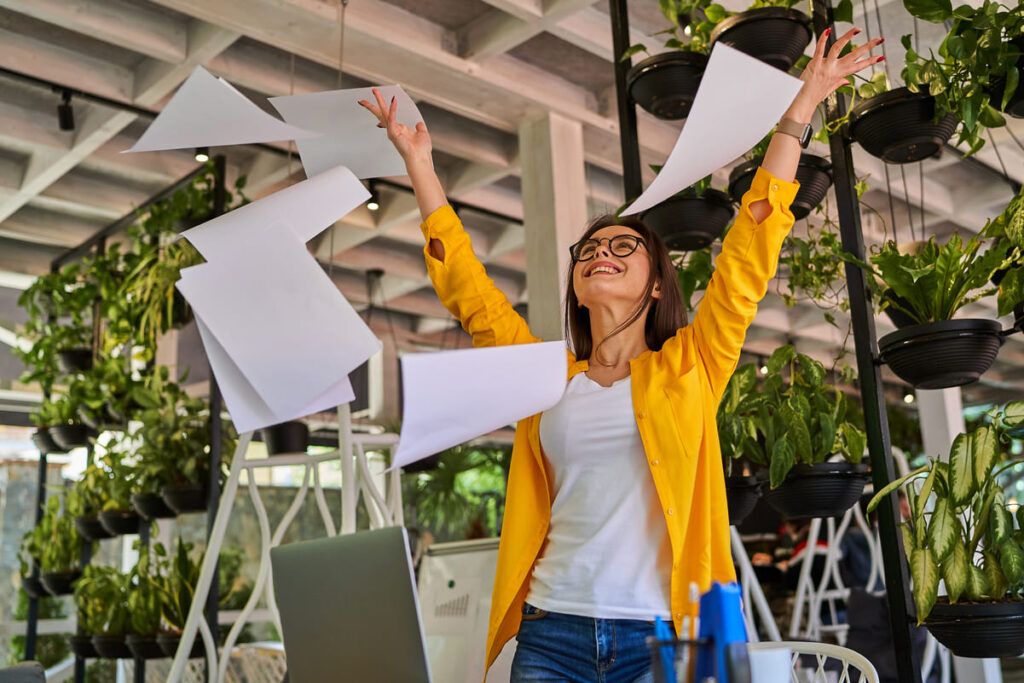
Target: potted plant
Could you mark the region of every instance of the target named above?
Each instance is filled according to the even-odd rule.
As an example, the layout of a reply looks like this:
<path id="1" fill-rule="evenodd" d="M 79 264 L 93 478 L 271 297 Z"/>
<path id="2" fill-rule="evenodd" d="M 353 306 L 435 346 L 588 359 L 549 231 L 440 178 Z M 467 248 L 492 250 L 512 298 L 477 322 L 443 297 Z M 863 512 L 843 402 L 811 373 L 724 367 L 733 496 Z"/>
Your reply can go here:
<path id="1" fill-rule="evenodd" d="M 711 187 L 711 175 L 642 213 L 642 219 L 646 225 L 661 236 L 670 250 L 679 251 L 702 250 L 723 234 L 735 215 L 735 211 L 730 197 L 725 193 Z M 655 167 L 656 172 L 661 167 Z"/>
<path id="2" fill-rule="evenodd" d="M 62 502 L 60 497 L 52 496 L 47 500 L 44 514 L 35 530 L 40 556 L 41 583 L 51 595 L 63 595 L 72 593 L 72 587 L 81 575 L 79 567 L 82 544 L 71 515 L 62 510 Z"/>
<path id="3" fill-rule="evenodd" d="M 914 253 L 901 253 L 894 241 L 890 240 L 872 254 L 868 263 L 843 251 L 840 257 L 863 268 L 868 275 L 866 281 L 884 307 L 891 306 L 913 320 L 914 324 L 883 336 L 878 342 L 881 359 L 902 379 L 916 388 L 933 389 L 963 385 L 975 381 L 991 366 L 1006 334 L 996 320 L 975 318 L 953 319 L 954 314 L 965 305 L 997 291 L 989 283 L 994 272 L 1020 262 L 1021 252 L 1015 248 L 1009 257 L 994 249 L 980 250 L 985 238 L 979 234 L 973 235 L 965 242 L 955 233 L 940 247 L 933 236 Z"/>
<path id="4" fill-rule="evenodd" d="M 298 420 L 282 423 L 264 428 L 260 431 L 269 456 L 290 453 L 305 453 L 309 444 L 309 429 L 307 424 Z"/>
<path id="5" fill-rule="evenodd" d="M 958 144 L 966 144 L 971 154 L 981 148 L 984 143 L 982 132 L 987 128 L 1005 126 L 1005 119 L 999 111 L 1021 106 L 1014 99 L 1018 92 L 1024 25 L 1024 6 L 1017 3 L 1010 8 L 995 0 L 985 0 L 977 8 L 962 4 L 954 10 L 950 4 L 941 0 L 904 0 L 904 6 L 916 17 L 939 24 L 949 22 L 949 31 L 936 52 L 925 58 L 913 49 L 909 35 L 903 37 L 903 44 L 907 51 L 903 79 L 911 93 L 926 89 L 934 99 L 938 115 L 951 114 L 960 119 Z"/>
<path id="6" fill-rule="evenodd" d="M 91 637 L 91 642 L 99 657 L 110 659 L 127 659 L 133 656 L 126 644 L 125 638 L 131 616 L 126 603 L 128 577 L 112 567 L 91 565 L 86 567 L 75 590 L 75 600 L 80 630 Z"/>
<path id="7" fill-rule="evenodd" d="M 169 556 L 161 545 L 155 546 L 155 551 L 162 564 L 159 585 L 162 615 L 165 629 L 157 635 L 157 641 L 164 654 L 168 657 L 175 656 L 193 602 L 203 559 L 201 554 L 195 559 L 191 558 L 192 545 L 182 542 L 179 537 L 173 556 Z M 205 656 L 205 648 L 203 640 L 197 634 L 188 658 L 200 658 Z M 221 602 L 227 596 L 221 593 Z"/>
<path id="8" fill-rule="evenodd" d="M 991 240 L 990 249 L 1004 254 L 1009 258 L 1013 256 L 1013 248 L 1017 246 L 1024 255 L 1024 189 L 1022 189 L 999 215 L 988 222 L 982 232 L 983 237 Z M 1024 269 L 1017 260 L 1011 266 L 997 269 L 990 278 L 990 282 L 997 287 L 997 310 L 999 316 L 1014 314 L 1015 326 L 1019 328 L 1024 322 Z"/>
<path id="9" fill-rule="evenodd" d="M 807 152 L 802 151 L 795 179 L 801 185 L 790 207 L 791 212 L 797 221 L 805 218 L 821 204 L 833 182 L 832 173 L 832 165 L 829 159 Z M 751 187 L 755 173 L 760 166 L 772 135 L 768 135 L 745 155 L 746 161 L 735 166 L 729 176 L 728 192 L 737 204 L 741 202 L 743 196 Z M 821 133 L 828 133 L 824 127 L 815 137 L 820 140 Z"/>
<path id="10" fill-rule="evenodd" d="M 838 387 L 825 383 L 826 371 L 821 363 L 795 351 L 794 346 L 786 345 L 775 350 L 767 362 L 767 373 L 761 386 L 761 397 L 753 416 L 757 437 L 745 442 L 745 457 L 768 471 L 770 489 L 765 495 L 765 500 L 787 518 L 831 517 L 843 513 L 857 501 L 867 481 L 867 466 L 861 463 L 867 442 L 864 432 L 847 418 L 847 397 Z"/>
<path id="11" fill-rule="evenodd" d="M 95 435 L 95 431 L 83 423 L 79 415 L 79 407 L 82 403 L 82 384 L 73 380 L 62 394 L 51 396 L 49 400 L 50 406 L 49 411 L 56 423 L 48 427 L 48 432 L 60 447 L 66 451 L 87 446 L 91 438 Z"/>
<path id="12" fill-rule="evenodd" d="M 89 541 L 97 541 L 113 537 L 112 533 L 105 528 L 99 521 L 99 514 L 103 509 L 108 476 L 108 472 L 94 463 L 86 468 L 80 480 L 71 486 L 68 496 L 68 512 L 73 518 L 76 529 L 83 538 Z"/>
<path id="13" fill-rule="evenodd" d="M 30 414 L 30 419 L 37 429 L 33 432 L 32 439 L 41 454 L 62 454 L 68 451 L 59 445 L 50 430 L 61 423 L 61 416 L 58 409 L 58 405 L 49 399 L 44 397 L 40 404 L 38 409 Z"/>
<path id="14" fill-rule="evenodd" d="M 22 588 L 29 597 L 37 599 L 48 594 L 34 570 L 40 566 L 42 553 L 42 549 L 37 526 L 23 535 L 18 551 L 19 571 Z"/>
<path id="15" fill-rule="evenodd" d="M 956 655 L 966 657 L 1014 657 L 1024 652 L 1024 547 L 1024 511 L 1018 506 L 1015 523 L 998 476 L 1022 462 L 1018 460 L 1002 460 L 1010 441 L 1008 432 L 1024 423 L 1024 401 L 1016 401 L 991 411 L 992 423 L 980 425 L 954 438 L 947 463 L 936 458 L 877 492 L 869 504 L 869 512 L 897 488 L 905 492 L 911 515 L 900 526 L 911 572 L 912 590 L 919 622 Z M 938 596 L 939 580 L 944 580 L 946 596 Z"/>
<path id="16" fill-rule="evenodd" d="M 103 464 L 108 474 L 105 479 L 105 492 L 103 506 L 99 514 L 99 520 L 102 526 L 113 535 L 135 534 L 139 533 L 141 518 L 134 508 L 131 498 L 136 470 L 133 466 L 131 454 L 127 452 L 131 445 L 130 440 L 122 436 L 108 439 L 102 459 Z"/>
<path id="17" fill-rule="evenodd" d="M 88 262 L 77 262 L 66 265 L 59 270 L 39 277 L 19 296 L 18 303 L 28 314 L 28 321 L 20 333 L 33 344 L 42 342 L 43 346 L 38 352 L 30 354 L 36 357 L 43 353 L 50 353 L 56 368 L 68 374 L 84 371 L 92 364 L 92 315 L 98 292 L 94 282 L 89 277 Z M 54 366 L 46 365 L 47 371 Z"/>
<path id="18" fill-rule="evenodd" d="M 142 660 L 161 658 L 165 656 L 157 640 L 157 636 L 160 631 L 162 612 L 162 596 L 159 577 L 149 549 L 136 542 L 136 546 L 139 551 L 139 560 L 129 575 L 126 604 L 129 615 L 128 633 L 125 644 L 135 657 Z"/>
<path id="19" fill-rule="evenodd" d="M 762 398 L 757 390 L 757 367 L 752 364 L 746 364 L 734 372 L 727 386 L 717 412 L 717 428 L 722 456 L 730 524 L 734 526 L 740 525 L 754 508 L 761 495 L 762 481 L 747 467 L 740 467 L 736 472 L 735 463 L 744 463 L 744 456 L 756 448 L 756 425 L 751 418 Z"/>
<path id="20" fill-rule="evenodd" d="M 714 17 L 720 12 L 724 17 L 724 9 L 705 0 L 663 0 L 660 4 L 661 10 L 672 25 L 662 33 L 668 35 L 664 45 L 668 51 L 648 57 L 632 66 L 627 75 L 627 90 L 634 102 L 656 117 L 668 120 L 684 119 L 688 116 L 706 67 L 710 33 L 713 24 L 706 13 Z M 648 52 L 644 44 L 634 44 L 622 55 L 621 60 L 629 60 L 638 52 Z M 685 20 L 685 26 L 680 25 L 680 19 Z"/>
<path id="21" fill-rule="evenodd" d="M 777 68 L 788 71 L 804 53 L 812 38 L 811 21 L 807 15 L 793 8 L 799 0 L 755 0 L 748 10 L 731 16 L 727 12 L 717 23 L 711 35 L 711 44 L 722 43 L 737 49 Z M 840 3 L 843 8 L 849 7 L 850 20 L 852 20 L 852 6 L 850 2 Z"/>

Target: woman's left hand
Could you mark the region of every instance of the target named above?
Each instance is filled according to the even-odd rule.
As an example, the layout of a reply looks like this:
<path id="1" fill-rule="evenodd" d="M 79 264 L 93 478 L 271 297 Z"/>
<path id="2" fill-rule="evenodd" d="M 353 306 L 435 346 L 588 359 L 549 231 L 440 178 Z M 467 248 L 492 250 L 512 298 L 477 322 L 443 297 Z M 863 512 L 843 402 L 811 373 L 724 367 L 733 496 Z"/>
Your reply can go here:
<path id="1" fill-rule="evenodd" d="M 827 38 L 831 29 L 827 29 L 818 40 L 814 55 L 800 76 L 804 84 L 797 98 L 807 105 L 815 107 L 840 87 L 847 84 L 849 76 L 884 60 L 883 56 L 870 56 L 870 51 L 883 42 L 884 38 L 877 38 L 853 49 L 846 55 L 840 56 L 843 49 L 861 30 L 857 28 L 852 28 L 839 38 L 835 42 L 826 53 Z"/>

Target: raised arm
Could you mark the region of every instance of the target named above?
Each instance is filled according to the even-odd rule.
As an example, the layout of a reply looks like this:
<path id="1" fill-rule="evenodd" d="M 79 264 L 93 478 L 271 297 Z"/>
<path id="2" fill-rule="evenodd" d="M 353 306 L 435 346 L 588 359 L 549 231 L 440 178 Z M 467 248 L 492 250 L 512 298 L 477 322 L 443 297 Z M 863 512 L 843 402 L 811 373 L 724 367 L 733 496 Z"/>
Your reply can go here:
<path id="1" fill-rule="evenodd" d="M 378 126 L 387 129 L 388 136 L 405 162 L 423 222 L 421 227 L 425 238 L 424 255 L 428 273 L 441 302 L 460 322 L 473 339 L 474 346 L 495 346 L 539 341 L 530 331 L 526 322 L 513 308 L 507 298 L 487 275 L 483 265 L 475 255 L 470 239 L 460 220 L 448 203 L 440 180 L 434 170 L 429 133 L 422 122 L 412 129 L 396 121 L 397 103 L 394 98 L 387 105 L 378 90 L 373 88 L 376 104 L 364 100 L 359 103 L 378 118 Z"/>

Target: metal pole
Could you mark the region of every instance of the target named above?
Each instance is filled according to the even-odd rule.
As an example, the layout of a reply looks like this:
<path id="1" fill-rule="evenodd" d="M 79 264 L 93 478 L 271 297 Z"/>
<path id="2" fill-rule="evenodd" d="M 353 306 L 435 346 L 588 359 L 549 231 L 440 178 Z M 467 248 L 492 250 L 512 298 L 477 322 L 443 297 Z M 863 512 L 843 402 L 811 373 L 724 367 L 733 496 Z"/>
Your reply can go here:
<path id="1" fill-rule="evenodd" d="M 642 191 L 641 163 L 637 127 L 637 118 L 635 105 L 630 98 L 626 83 L 627 75 L 631 65 L 629 60 L 624 61 L 619 58 L 628 49 L 630 39 L 628 19 L 628 0 L 609 0 L 613 43 L 613 56 L 617 102 L 625 200 L 629 202 L 639 196 Z"/>
<path id="2" fill-rule="evenodd" d="M 860 388 L 874 487 L 877 492 L 895 478 L 880 367 L 877 357 L 877 342 L 871 297 L 862 269 L 846 262 L 845 270 L 849 295 Z M 921 680 L 919 665 L 913 654 L 910 615 L 917 615 L 909 591 L 909 574 L 900 533 L 897 526 L 900 518 L 897 497 L 891 495 L 878 508 L 878 515 L 893 649 L 896 660 L 899 680 L 905 683 L 915 683 Z M 829 138 L 842 245 L 845 250 L 863 260 L 865 253 L 850 141 L 840 131 Z M 820 36 L 827 27 L 833 29 L 828 38 L 829 47 L 835 41 L 834 18 L 830 0 L 813 0 L 813 21 L 816 34 Z M 841 118 L 846 112 L 846 103 L 842 96 L 832 96 L 826 103 L 826 112 L 829 122 Z"/>
<path id="3" fill-rule="evenodd" d="M 220 502 L 220 477 L 222 446 L 222 399 L 211 366 L 209 384 L 210 438 L 209 496 L 207 510 L 207 539 L 212 535 L 215 518 Z M 219 155 L 214 158 L 215 179 L 212 218 L 224 213 L 226 206 L 226 164 L 224 155 Z M 213 577 L 206 603 L 205 615 L 214 643 L 219 640 L 218 621 L 218 569 L 215 558 Z M 207 670 L 205 674 L 207 681 L 215 676 L 215 672 Z"/>
<path id="4" fill-rule="evenodd" d="M 37 643 L 39 608 L 39 599 L 31 596 L 29 598 L 24 657 L 25 661 L 34 660 Z M 36 527 L 40 522 L 44 513 L 46 492 L 47 454 L 41 452 L 39 457 L 36 498 L 36 506 L 34 523 Z M 37 562 L 33 562 L 31 573 L 31 578 L 37 586 L 40 574 L 40 568 Z"/>

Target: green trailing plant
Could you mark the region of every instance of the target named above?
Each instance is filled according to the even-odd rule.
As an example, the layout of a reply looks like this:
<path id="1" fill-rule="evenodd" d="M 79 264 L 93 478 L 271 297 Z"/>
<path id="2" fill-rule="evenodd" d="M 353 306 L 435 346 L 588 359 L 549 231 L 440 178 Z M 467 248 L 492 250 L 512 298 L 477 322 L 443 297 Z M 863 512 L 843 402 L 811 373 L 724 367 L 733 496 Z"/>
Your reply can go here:
<path id="1" fill-rule="evenodd" d="M 90 464 L 85 470 L 81 478 L 72 485 L 68 493 L 67 504 L 68 514 L 73 517 L 90 517 L 95 516 L 104 509 L 106 498 L 106 492 L 110 476 L 108 471 L 96 464 Z"/>
<path id="2" fill-rule="evenodd" d="M 868 512 L 873 511 L 884 498 L 898 489 L 905 491 L 911 517 L 900 525 L 911 571 L 912 591 L 920 624 L 928 617 L 937 599 L 940 579 L 944 581 L 949 601 L 994 602 L 1009 599 L 1019 599 L 1024 588 L 1024 508 L 1018 507 L 1015 524 L 999 479 L 1002 473 L 1020 464 L 1021 460 L 1005 460 L 1009 438 L 1008 432 L 1024 423 L 1024 401 L 1014 401 L 989 412 L 990 423 L 980 425 L 955 437 L 947 462 L 931 457 L 926 464 L 884 487 L 869 501 Z"/>
<path id="3" fill-rule="evenodd" d="M 158 565 L 158 584 L 163 622 L 170 632 L 179 633 L 183 630 L 194 598 L 203 560 L 203 553 L 194 553 L 192 544 L 183 542 L 179 537 L 173 554 L 169 554 L 163 544 L 155 544 L 153 549 Z M 247 601 L 254 585 L 241 575 L 241 554 L 237 549 L 225 548 L 218 557 L 219 562 L 227 566 L 218 573 L 219 605 L 221 609 L 236 608 Z"/>
<path id="4" fill-rule="evenodd" d="M 1013 258 L 1015 247 L 1019 254 L 1024 255 L 1024 188 L 1018 193 L 998 216 L 988 222 L 982 232 L 983 237 L 991 240 L 990 250 Z M 1003 276 L 998 281 L 997 300 L 998 316 L 1007 315 L 1024 303 L 1024 267 L 1021 267 L 1023 259 L 1015 259 L 1013 265 L 996 271 Z"/>
<path id="5" fill-rule="evenodd" d="M 703 249 L 689 252 L 675 260 L 676 271 L 684 305 L 689 313 L 693 313 L 697 304 L 693 300 L 695 293 L 705 291 L 714 271 L 712 261 L 711 246 Z"/>
<path id="6" fill-rule="evenodd" d="M 96 422 L 123 424 L 133 417 L 138 408 L 137 393 L 145 388 L 145 382 L 132 371 L 130 358 L 125 358 L 122 347 L 116 352 L 103 356 L 95 362 L 90 370 L 74 381 L 81 400 L 81 410 L 86 410 Z"/>
<path id="7" fill-rule="evenodd" d="M 665 36 L 664 47 L 671 50 L 680 50 L 707 54 L 710 49 L 710 36 L 715 26 L 729 14 L 722 6 L 709 0 L 658 0 L 662 14 L 669 21 L 669 26 L 655 35 Z M 621 57 L 622 61 L 627 61 L 637 54 L 642 53 L 650 54 L 647 45 L 637 42 L 626 49 Z"/>
<path id="8" fill-rule="evenodd" d="M 895 241 L 889 240 L 880 247 L 873 247 L 869 261 L 864 261 L 847 252 L 841 252 L 840 257 L 861 267 L 869 275 L 866 279 L 882 309 L 892 307 L 904 313 L 920 324 L 950 320 L 959 309 L 983 297 L 996 293 L 997 288 L 989 282 L 993 274 L 1000 269 L 1007 269 L 1024 262 L 1020 249 L 1014 247 L 1009 255 L 994 249 L 981 250 L 986 238 L 980 234 L 972 235 L 965 243 L 958 234 L 952 234 L 945 244 L 939 245 L 934 235 L 912 253 L 901 253 Z"/>
<path id="9" fill-rule="evenodd" d="M 129 615 L 129 629 L 131 633 L 142 636 L 155 636 L 160 630 L 162 613 L 161 580 L 149 548 L 136 541 L 135 547 L 139 555 L 138 561 L 129 574 L 126 593 L 126 605 Z"/>
<path id="10" fill-rule="evenodd" d="M 52 496 L 47 499 L 43 517 L 33 531 L 39 551 L 40 568 L 43 573 L 66 573 L 76 569 L 80 561 L 82 542 L 77 532 L 72 515 L 63 510 L 62 496 Z"/>
<path id="11" fill-rule="evenodd" d="M 959 120 L 959 143 L 968 145 L 970 155 L 985 145 L 982 135 L 985 129 L 1005 126 L 1006 122 L 1000 110 L 1005 109 L 1018 88 L 1022 42 L 1018 41 L 1024 31 L 1024 4 L 1008 6 L 994 0 L 984 0 L 978 8 L 963 3 L 954 10 L 950 0 L 904 0 L 904 5 L 911 14 L 927 21 L 938 23 L 950 22 L 948 33 L 939 46 L 937 54 L 933 51 L 926 58 L 913 48 L 911 35 L 903 36 L 902 41 L 907 51 L 903 79 L 909 89 L 918 91 L 924 88 L 936 99 L 936 115 L 954 114 Z M 1000 94 L 996 86 L 1001 86 L 1001 96 L 995 101 L 992 96 Z"/>
<path id="12" fill-rule="evenodd" d="M 836 386 L 826 382 L 826 370 L 821 363 L 803 354 L 797 353 L 791 344 L 777 348 L 767 361 L 767 372 L 761 385 L 759 397 L 750 400 L 751 418 L 756 428 L 756 437 L 743 441 L 743 456 L 768 470 L 771 488 L 777 488 L 783 481 L 795 464 L 811 465 L 826 462 L 834 455 L 840 455 L 849 463 L 860 464 L 867 442 L 864 431 L 847 418 L 848 397 Z"/>
<path id="13" fill-rule="evenodd" d="M 102 510 L 126 513 L 133 511 L 131 497 L 135 488 L 135 481 L 138 471 L 136 454 L 132 453 L 133 440 L 123 434 L 111 434 L 103 445 L 101 460 L 105 474 Z"/>
<path id="14" fill-rule="evenodd" d="M 90 635 L 122 636 L 128 633 L 131 617 L 127 602 L 129 582 L 130 577 L 109 566 L 90 565 L 84 568 L 82 576 L 75 584 L 74 599 L 78 616 L 78 623 L 83 632 Z"/>

